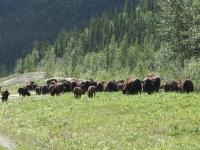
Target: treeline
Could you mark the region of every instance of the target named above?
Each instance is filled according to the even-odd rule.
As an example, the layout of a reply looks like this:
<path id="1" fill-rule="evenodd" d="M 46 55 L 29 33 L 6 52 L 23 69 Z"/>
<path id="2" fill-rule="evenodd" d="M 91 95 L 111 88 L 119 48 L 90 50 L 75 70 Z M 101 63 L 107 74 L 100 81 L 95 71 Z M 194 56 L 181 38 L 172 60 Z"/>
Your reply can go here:
<path id="1" fill-rule="evenodd" d="M 5 76 L 13 73 L 14 64 L 18 58 L 25 58 L 28 53 L 32 51 L 33 45 L 33 41 L 43 42 L 47 41 L 51 44 L 53 44 L 62 28 L 68 31 L 74 28 L 75 25 L 77 29 L 85 28 L 88 24 L 92 15 L 101 14 L 106 10 L 110 11 L 114 11 L 115 7 L 119 5 L 120 11 L 124 5 L 124 0 L 111 0 L 107 1 L 95 0 L 56 0 L 33 0 L 29 1 L 25 0 L 1 0 L 0 3 L 0 67 L 0 76 Z"/>
<path id="2" fill-rule="evenodd" d="M 85 29 L 79 30 L 75 28 L 69 32 L 63 29 L 58 36 L 54 44 L 52 45 L 47 42 L 35 42 L 32 52 L 27 55 L 25 59 L 18 59 L 15 66 L 15 73 L 20 73 L 36 71 L 45 71 L 48 78 L 49 77 L 64 77 L 87 78 L 92 77 L 96 79 L 106 80 L 109 79 L 121 79 L 130 76 L 144 77 L 148 73 L 157 75 L 164 78 L 171 79 L 182 79 L 191 78 L 198 82 L 199 82 L 200 67 L 200 58 L 198 28 L 198 0 L 188 1 L 169 1 L 163 2 L 159 0 L 141 0 L 140 5 L 136 6 L 135 0 L 126 0 L 126 1 L 122 12 L 119 8 L 116 8 L 113 16 L 110 12 L 106 12 L 101 15 L 102 16 L 96 15 L 91 18 L 89 26 Z"/>

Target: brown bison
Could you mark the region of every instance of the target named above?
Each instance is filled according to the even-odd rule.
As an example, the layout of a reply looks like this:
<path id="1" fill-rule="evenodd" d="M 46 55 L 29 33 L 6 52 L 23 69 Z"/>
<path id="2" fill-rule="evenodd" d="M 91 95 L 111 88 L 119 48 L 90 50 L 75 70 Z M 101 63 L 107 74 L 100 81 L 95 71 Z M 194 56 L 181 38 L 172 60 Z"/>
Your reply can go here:
<path id="1" fill-rule="evenodd" d="M 112 81 L 109 81 L 107 85 L 108 85 L 108 91 L 111 92 L 117 92 L 118 91 L 117 86 L 117 82 L 114 80 L 110 80 Z"/>
<path id="2" fill-rule="evenodd" d="M 103 85 L 103 90 L 104 92 L 108 92 L 109 91 L 108 88 L 108 82 L 104 82 Z"/>
<path id="3" fill-rule="evenodd" d="M 36 95 L 40 95 L 42 90 L 42 86 L 37 86 L 35 89 Z"/>
<path id="4" fill-rule="evenodd" d="M 70 81 L 70 91 L 73 92 L 74 87 L 77 87 L 77 81 L 73 79 L 73 80 Z"/>
<path id="5" fill-rule="evenodd" d="M 143 82 L 139 80 L 139 79 L 131 77 L 130 77 L 126 79 L 124 83 L 124 88 L 122 90 L 123 94 L 136 94 L 140 93 L 141 94 L 142 87 L 141 83 Z"/>
<path id="6" fill-rule="evenodd" d="M 103 83 L 101 82 L 97 82 L 96 89 L 97 92 L 102 92 L 104 87 L 103 88 Z"/>
<path id="7" fill-rule="evenodd" d="M 64 92 L 70 92 L 70 82 L 68 81 L 61 81 L 63 85 L 64 89 Z"/>
<path id="8" fill-rule="evenodd" d="M 89 79 L 85 81 L 85 91 L 88 91 L 89 86 L 96 86 L 97 84 L 97 82 L 94 82 L 92 78 L 89 78 Z"/>
<path id="9" fill-rule="evenodd" d="M 146 76 L 143 80 L 143 91 L 149 93 L 147 94 L 152 94 L 154 91 L 154 80 L 147 76 L 147 78 Z"/>
<path id="10" fill-rule="evenodd" d="M 192 80 L 190 79 L 186 79 L 183 83 L 183 87 L 182 91 L 187 93 L 192 92 L 193 92 L 194 89 Z"/>
<path id="11" fill-rule="evenodd" d="M 96 89 L 96 87 L 94 86 L 89 86 L 87 94 L 88 94 L 88 97 L 95 97 Z"/>
<path id="12" fill-rule="evenodd" d="M 21 95 L 24 96 L 30 96 L 31 95 L 30 92 L 29 92 L 27 87 L 20 87 L 19 89 L 18 87 L 18 92 L 21 97 Z"/>
<path id="13" fill-rule="evenodd" d="M 145 78 L 150 78 L 153 82 L 153 92 L 159 92 L 161 79 L 159 79 L 161 78 L 154 75 L 146 75 Z"/>
<path id="14" fill-rule="evenodd" d="M 61 91 L 63 93 L 65 90 L 65 88 L 61 82 L 58 83 L 50 85 L 52 86 L 52 90 L 50 87 L 51 90 L 50 92 L 52 97 L 53 96 L 56 94 L 56 95 L 60 95 Z"/>
<path id="15" fill-rule="evenodd" d="M 28 89 L 29 90 L 35 90 L 36 86 L 37 88 L 37 83 L 36 83 L 33 81 L 29 82 L 27 82 L 26 86 Z"/>
<path id="16" fill-rule="evenodd" d="M 8 100 L 8 96 L 11 94 L 7 91 L 9 90 L 6 88 L 1 89 L 1 88 L 0 86 L 1 92 L 2 98 L 1 96 L 2 102 L 3 102 Z"/>
<path id="17" fill-rule="evenodd" d="M 82 94 L 84 94 L 83 89 L 80 87 L 74 87 L 73 91 L 74 95 L 74 99 L 75 98 L 81 97 Z"/>
<path id="18" fill-rule="evenodd" d="M 45 95 L 49 93 L 49 85 L 47 84 L 43 85 L 41 87 L 41 92 L 44 96 Z"/>
<path id="19" fill-rule="evenodd" d="M 178 85 L 179 84 L 175 81 L 171 81 L 167 80 L 167 82 L 166 80 L 163 87 L 165 92 L 175 92 L 173 91 L 177 92 L 179 90 Z"/>
<path id="20" fill-rule="evenodd" d="M 51 84 L 52 81 L 56 83 L 57 83 L 57 79 L 51 78 L 53 79 L 48 79 L 47 82 L 47 84 Z"/>
<path id="21" fill-rule="evenodd" d="M 117 89 L 118 91 L 123 89 L 124 88 L 124 84 L 125 80 L 121 80 L 117 81 Z"/>

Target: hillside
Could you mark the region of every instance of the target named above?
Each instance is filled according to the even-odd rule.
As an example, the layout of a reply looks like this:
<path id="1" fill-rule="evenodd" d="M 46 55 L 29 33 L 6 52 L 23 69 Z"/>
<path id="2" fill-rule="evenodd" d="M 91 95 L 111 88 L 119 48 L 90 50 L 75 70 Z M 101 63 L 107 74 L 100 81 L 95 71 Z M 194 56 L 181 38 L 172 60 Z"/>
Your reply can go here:
<path id="1" fill-rule="evenodd" d="M 50 43 L 54 42 L 57 37 L 58 33 L 64 28 L 68 31 L 75 27 L 79 29 L 84 27 L 88 25 L 89 21 L 92 16 L 97 14 L 101 15 L 104 11 L 108 11 L 113 12 L 118 5 L 121 10 L 124 5 L 124 0 L 105 1 L 93 0 L 86 0 L 72 1 L 58 0 L 54 1 L 48 0 L 34 0 L 30 1 L 22 0 L 1 0 L 0 5 L 0 54 L 0 69 L 3 70 L 0 75 L 2 76 L 10 72 L 14 66 L 14 64 L 18 58 L 24 58 L 28 52 L 30 52 L 33 46 L 34 41 L 46 41 Z"/>

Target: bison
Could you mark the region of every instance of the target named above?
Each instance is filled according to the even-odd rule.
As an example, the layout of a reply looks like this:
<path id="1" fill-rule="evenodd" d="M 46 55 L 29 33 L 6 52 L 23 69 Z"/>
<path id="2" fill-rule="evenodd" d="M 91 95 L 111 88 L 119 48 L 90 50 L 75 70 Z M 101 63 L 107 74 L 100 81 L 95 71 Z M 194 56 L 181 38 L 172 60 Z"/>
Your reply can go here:
<path id="1" fill-rule="evenodd" d="M 112 81 L 109 81 L 107 85 L 108 87 L 108 91 L 113 92 L 117 92 L 118 91 L 117 86 L 117 82 L 114 80 L 110 80 Z"/>
<path id="2" fill-rule="evenodd" d="M 70 91 L 73 92 L 74 87 L 77 87 L 77 81 L 73 79 L 73 80 L 70 81 Z"/>
<path id="3" fill-rule="evenodd" d="M 145 77 L 143 80 L 143 91 L 149 93 L 147 94 L 152 94 L 154 91 L 154 80 L 149 77 Z"/>
<path id="4" fill-rule="evenodd" d="M 131 77 L 130 77 L 126 79 L 124 83 L 124 88 L 122 90 L 123 94 L 136 94 L 140 93 L 141 94 L 142 87 L 141 83 L 143 82 L 139 80 L 139 79 Z"/>
<path id="5" fill-rule="evenodd" d="M 183 83 L 183 87 L 182 91 L 187 93 L 192 92 L 193 92 L 194 89 L 192 80 L 190 79 L 186 79 Z"/>
<path id="6" fill-rule="evenodd" d="M 154 75 L 146 75 L 145 78 L 150 78 L 153 82 L 153 92 L 159 92 L 160 86 L 161 78 Z"/>
<path id="7" fill-rule="evenodd" d="M 97 92 L 102 92 L 104 87 L 103 88 L 103 83 L 101 82 L 97 82 L 96 89 Z"/>
<path id="8" fill-rule="evenodd" d="M 74 95 L 74 99 L 75 98 L 81 97 L 82 94 L 84 94 L 83 89 L 80 87 L 74 87 L 73 91 Z"/>
<path id="9" fill-rule="evenodd" d="M 36 95 L 40 95 L 41 94 L 42 86 L 37 86 L 35 89 Z"/>
<path id="10" fill-rule="evenodd" d="M 8 100 L 8 96 L 11 94 L 9 93 L 7 88 L 3 88 L 3 89 L 0 88 L 1 89 L 1 93 L 2 97 L 1 96 L 2 102 L 3 102 Z"/>
<path id="11" fill-rule="evenodd" d="M 27 87 L 20 87 L 19 89 L 18 87 L 18 92 L 21 97 L 21 95 L 24 96 L 30 96 L 31 95 L 30 92 L 29 92 Z"/>
<path id="12" fill-rule="evenodd" d="M 179 88 L 178 87 L 178 83 L 175 81 L 171 81 L 167 80 L 167 82 L 166 80 L 163 87 L 165 92 L 175 92 L 173 91 L 177 92 Z"/>
<path id="13" fill-rule="evenodd" d="M 95 97 L 96 89 L 96 87 L 94 86 L 89 86 L 87 94 L 88 94 L 88 97 Z"/>
<path id="14" fill-rule="evenodd" d="M 29 82 L 27 82 L 26 86 L 28 89 L 29 90 L 35 90 L 36 86 L 37 88 L 37 83 L 36 83 L 33 81 Z"/>
<path id="15" fill-rule="evenodd" d="M 51 78 L 53 79 L 49 79 L 47 80 L 47 84 L 51 84 L 52 80 L 53 81 L 57 83 L 57 79 Z"/>
<path id="16" fill-rule="evenodd" d="M 43 85 L 41 87 L 41 92 L 43 95 L 47 95 L 45 94 L 49 93 L 49 85 L 47 84 Z"/>
<path id="17" fill-rule="evenodd" d="M 89 86 L 96 86 L 97 84 L 97 82 L 94 82 L 92 78 L 89 78 L 89 79 L 85 81 L 85 91 L 88 91 Z"/>
<path id="18" fill-rule="evenodd" d="M 60 95 L 60 93 L 65 91 L 65 88 L 61 82 L 58 83 L 50 85 L 52 86 L 52 90 L 50 92 L 52 97 L 53 96 L 56 94 L 56 95 Z M 50 89 L 51 89 L 51 88 L 50 87 Z"/>

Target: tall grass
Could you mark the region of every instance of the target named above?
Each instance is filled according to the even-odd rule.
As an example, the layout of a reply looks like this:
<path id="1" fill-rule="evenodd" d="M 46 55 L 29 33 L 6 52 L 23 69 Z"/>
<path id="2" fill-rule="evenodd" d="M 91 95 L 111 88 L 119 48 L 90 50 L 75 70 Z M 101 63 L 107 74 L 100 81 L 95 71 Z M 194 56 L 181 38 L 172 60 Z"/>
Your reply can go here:
<path id="1" fill-rule="evenodd" d="M 106 93 L 97 93 L 96 98 L 89 98 L 85 94 L 79 99 L 75 99 L 72 93 L 66 93 L 59 96 L 52 97 L 48 95 L 39 96 L 33 95 L 29 97 L 9 97 L 8 103 L 0 103 L 0 134 L 6 135 L 17 143 L 17 149 L 104 149 L 188 149 L 200 149 L 200 102 L 200 95 L 196 93 L 187 94 L 173 93 L 166 93 L 162 92 L 149 95 L 143 93 L 140 95 L 124 95 L 120 92 L 112 93 L 104 92 Z"/>

